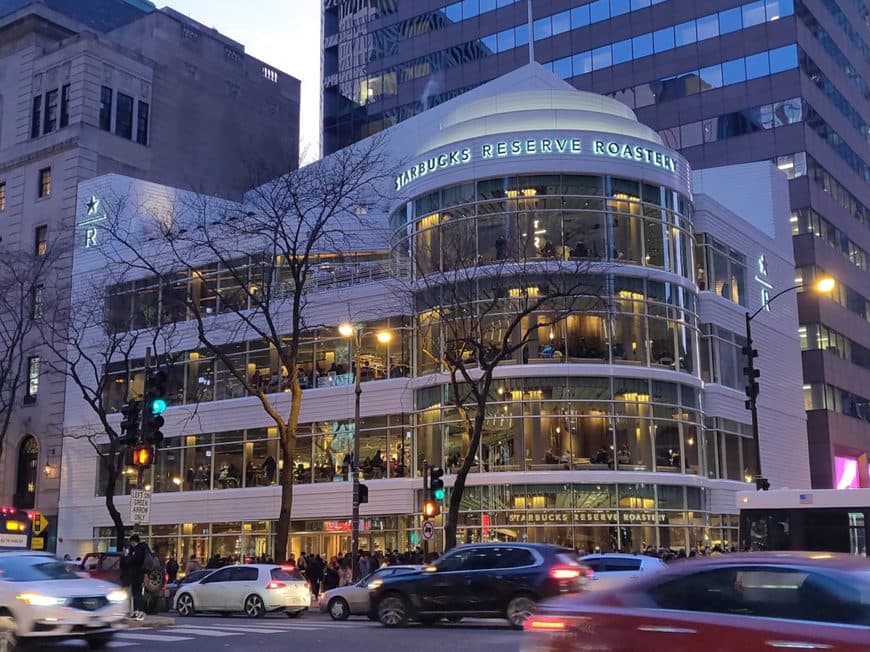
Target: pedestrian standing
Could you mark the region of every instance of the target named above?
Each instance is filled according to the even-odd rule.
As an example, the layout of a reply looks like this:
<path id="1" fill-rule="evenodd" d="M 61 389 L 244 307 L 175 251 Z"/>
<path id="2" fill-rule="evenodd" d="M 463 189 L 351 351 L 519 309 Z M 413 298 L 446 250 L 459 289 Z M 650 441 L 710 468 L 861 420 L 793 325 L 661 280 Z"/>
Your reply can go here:
<path id="1" fill-rule="evenodd" d="M 340 579 L 339 573 L 340 567 L 339 561 L 337 555 L 330 558 L 329 562 L 326 566 L 323 577 L 323 590 L 328 591 L 338 587 Z"/>
<path id="2" fill-rule="evenodd" d="M 165 568 L 168 579 L 168 583 L 173 583 L 176 581 L 179 570 L 179 565 L 174 555 L 171 555 L 167 563 Z"/>
<path id="3" fill-rule="evenodd" d="M 192 572 L 197 571 L 202 569 L 201 563 L 200 563 L 195 554 L 192 554 L 185 567 L 185 575 L 189 574 Z"/>
<path id="4" fill-rule="evenodd" d="M 143 583 L 146 570 L 146 561 L 152 556 L 148 545 L 140 540 L 139 536 L 134 534 L 129 539 L 125 555 L 122 559 L 122 579 L 130 589 L 133 605 L 132 616 L 138 620 L 144 620 L 144 604 Z"/>
<path id="5" fill-rule="evenodd" d="M 316 601 L 319 596 L 324 570 L 324 566 L 322 558 L 318 555 L 313 555 L 309 560 L 307 566 L 307 578 L 310 584 L 312 593 Z"/>

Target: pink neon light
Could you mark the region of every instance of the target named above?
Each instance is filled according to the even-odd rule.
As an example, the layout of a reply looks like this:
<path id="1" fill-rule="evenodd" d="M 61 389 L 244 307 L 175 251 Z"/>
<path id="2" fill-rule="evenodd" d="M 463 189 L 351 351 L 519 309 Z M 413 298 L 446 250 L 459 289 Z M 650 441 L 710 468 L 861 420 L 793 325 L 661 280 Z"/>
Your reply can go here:
<path id="1" fill-rule="evenodd" d="M 858 470 L 858 458 L 839 456 L 835 456 L 835 463 L 836 485 L 836 489 L 851 489 L 860 487 L 860 480 Z M 868 465 L 868 475 L 870 475 L 870 465 Z"/>

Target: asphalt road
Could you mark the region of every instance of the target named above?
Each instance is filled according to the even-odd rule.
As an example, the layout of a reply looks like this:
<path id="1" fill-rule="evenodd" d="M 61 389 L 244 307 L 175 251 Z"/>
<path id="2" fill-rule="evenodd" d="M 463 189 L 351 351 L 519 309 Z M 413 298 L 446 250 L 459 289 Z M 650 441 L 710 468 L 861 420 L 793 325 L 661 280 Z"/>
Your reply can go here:
<path id="1" fill-rule="evenodd" d="M 274 652 L 291 650 L 321 652 L 337 650 L 352 652 L 377 652 L 411 650 L 415 652 L 454 652 L 459 649 L 490 650 L 501 652 L 518 652 L 523 633 L 510 629 L 503 620 L 473 620 L 455 624 L 445 623 L 426 627 L 414 625 L 398 629 L 388 629 L 363 617 L 354 617 L 342 622 L 334 622 L 327 615 L 314 611 L 294 620 L 282 614 L 271 614 L 259 619 L 249 619 L 241 615 L 229 617 L 216 617 L 205 615 L 177 619 L 174 626 L 154 628 L 130 629 L 119 633 L 108 649 L 123 649 L 131 652 L 150 651 L 216 652 L 220 650 Z M 84 643 L 68 642 L 57 648 L 46 648 L 66 652 L 86 649 Z"/>

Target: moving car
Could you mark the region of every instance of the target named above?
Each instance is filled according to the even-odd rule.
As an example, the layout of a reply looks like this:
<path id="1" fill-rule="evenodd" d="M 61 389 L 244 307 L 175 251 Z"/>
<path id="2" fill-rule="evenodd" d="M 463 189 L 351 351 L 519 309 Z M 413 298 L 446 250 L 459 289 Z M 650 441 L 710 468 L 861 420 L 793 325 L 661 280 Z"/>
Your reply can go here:
<path id="1" fill-rule="evenodd" d="M 223 567 L 212 572 L 206 577 L 181 587 L 175 596 L 174 607 L 179 616 L 191 616 L 197 611 L 230 612 L 243 612 L 250 618 L 262 617 L 267 612 L 283 610 L 291 617 L 299 616 L 310 607 L 311 596 L 308 584 L 294 567 L 283 567 L 272 564 L 248 564 Z"/>
<path id="2" fill-rule="evenodd" d="M 167 583 L 166 588 L 166 598 L 169 604 L 171 604 L 174 597 L 180 588 L 187 584 L 191 584 L 200 580 L 212 573 L 214 569 L 203 569 L 189 572 L 182 578 L 178 579 L 174 582 Z"/>
<path id="3" fill-rule="evenodd" d="M 396 565 L 379 568 L 358 582 L 354 584 L 329 590 L 320 595 L 318 604 L 321 612 L 328 612 L 333 620 L 345 620 L 351 615 L 365 615 L 369 613 L 369 590 L 378 587 L 385 578 L 412 572 L 419 572 L 423 566 L 411 565 Z"/>
<path id="4" fill-rule="evenodd" d="M 613 585 L 619 582 L 636 579 L 649 572 L 660 571 L 668 567 L 666 563 L 656 557 L 623 553 L 596 553 L 581 557 L 580 561 L 594 572 L 591 579 L 596 581 L 595 589 L 599 589 Z"/>
<path id="5" fill-rule="evenodd" d="M 84 640 L 91 649 L 105 648 L 129 611 L 130 598 L 128 592 L 107 581 L 84 578 L 50 555 L 28 552 L 0 553 L 0 642 L 5 635 L 8 641 L 23 641 L 74 639 Z"/>
<path id="6" fill-rule="evenodd" d="M 870 562 L 866 558 L 826 553 L 750 553 L 676 563 L 667 569 L 612 590 L 555 600 L 544 605 L 524 626 L 533 635 L 525 639 L 524 652 L 565 652 L 581 650 L 643 650 L 647 652 L 731 652 L 735 650 L 818 649 L 840 652 L 866 652 L 870 647 Z"/>
<path id="7" fill-rule="evenodd" d="M 506 618 L 514 628 L 521 628 L 524 622 L 535 610 L 537 601 L 562 594 L 580 592 L 591 571 L 580 563 L 574 550 L 547 544 L 493 543 L 465 545 L 455 548 L 419 573 L 399 575 L 384 578 L 379 586 L 373 588 L 370 595 L 370 616 L 388 627 L 402 626 L 412 619 L 429 624 L 443 617 L 456 622 L 466 616 L 496 618 Z"/>

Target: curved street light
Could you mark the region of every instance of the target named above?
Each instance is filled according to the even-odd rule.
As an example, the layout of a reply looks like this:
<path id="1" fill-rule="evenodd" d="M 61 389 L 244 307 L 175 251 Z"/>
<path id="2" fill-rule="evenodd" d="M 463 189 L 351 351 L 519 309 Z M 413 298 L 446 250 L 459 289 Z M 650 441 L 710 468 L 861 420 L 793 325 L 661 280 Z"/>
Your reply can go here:
<path id="1" fill-rule="evenodd" d="M 779 297 L 789 292 L 812 286 L 817 293 L 823 294 L 832 292 L 836 286 L 836 282 L 833 277 L 827 276 L 821 278 L 814 283 L 803 283 L 784 289 L 765 301 L 754 313 L 746 312 L 745 317 L 746 331 L 745 335 L 746 341 L 743 351 L 747 359 L 747 365 L 744 370 L 748 383 L 746 387 L 747 399 L 744 406 L 751 412 L 751 423 L 756 461 L 756 465 L 754 481 L 757 490 L 766 490 L 770 487 L 769 482 L 764 476 L 762 472 L 758 421 L 757 400 L 759 392 L 759 385 L 757 379 L 760 375 L 760 371 L 755 368 L 754 360 L 758 355 L 757 350 L 753 348 L 751 325 L 752 320 L 762 312 L 768 310 L 771 303 Z M 750 473 L 746 473 L 747 478 Z"/>
<path id="2" fill-rule="evenodd" d="M 353 449 L 351 464 L 352 488 L 352 574 L 354 581 L 359 579 L 358 567 L 359 549 L 360 488 L 359 473 L 360 443 L 360 400 L 361 394 L 360 353 L 362 336 L 369 334 L 375 334 L 377 341 L 382 344 L 386 344 L 390 342 L 393 336 L 391 331 L 386 329 L 374 330 L 366 330 L 359 326 L 346 321 L 338 326 L 339 333 L 342 337 L 353 340 L 354 354 L 354 370 L 355 392 Z"/>

